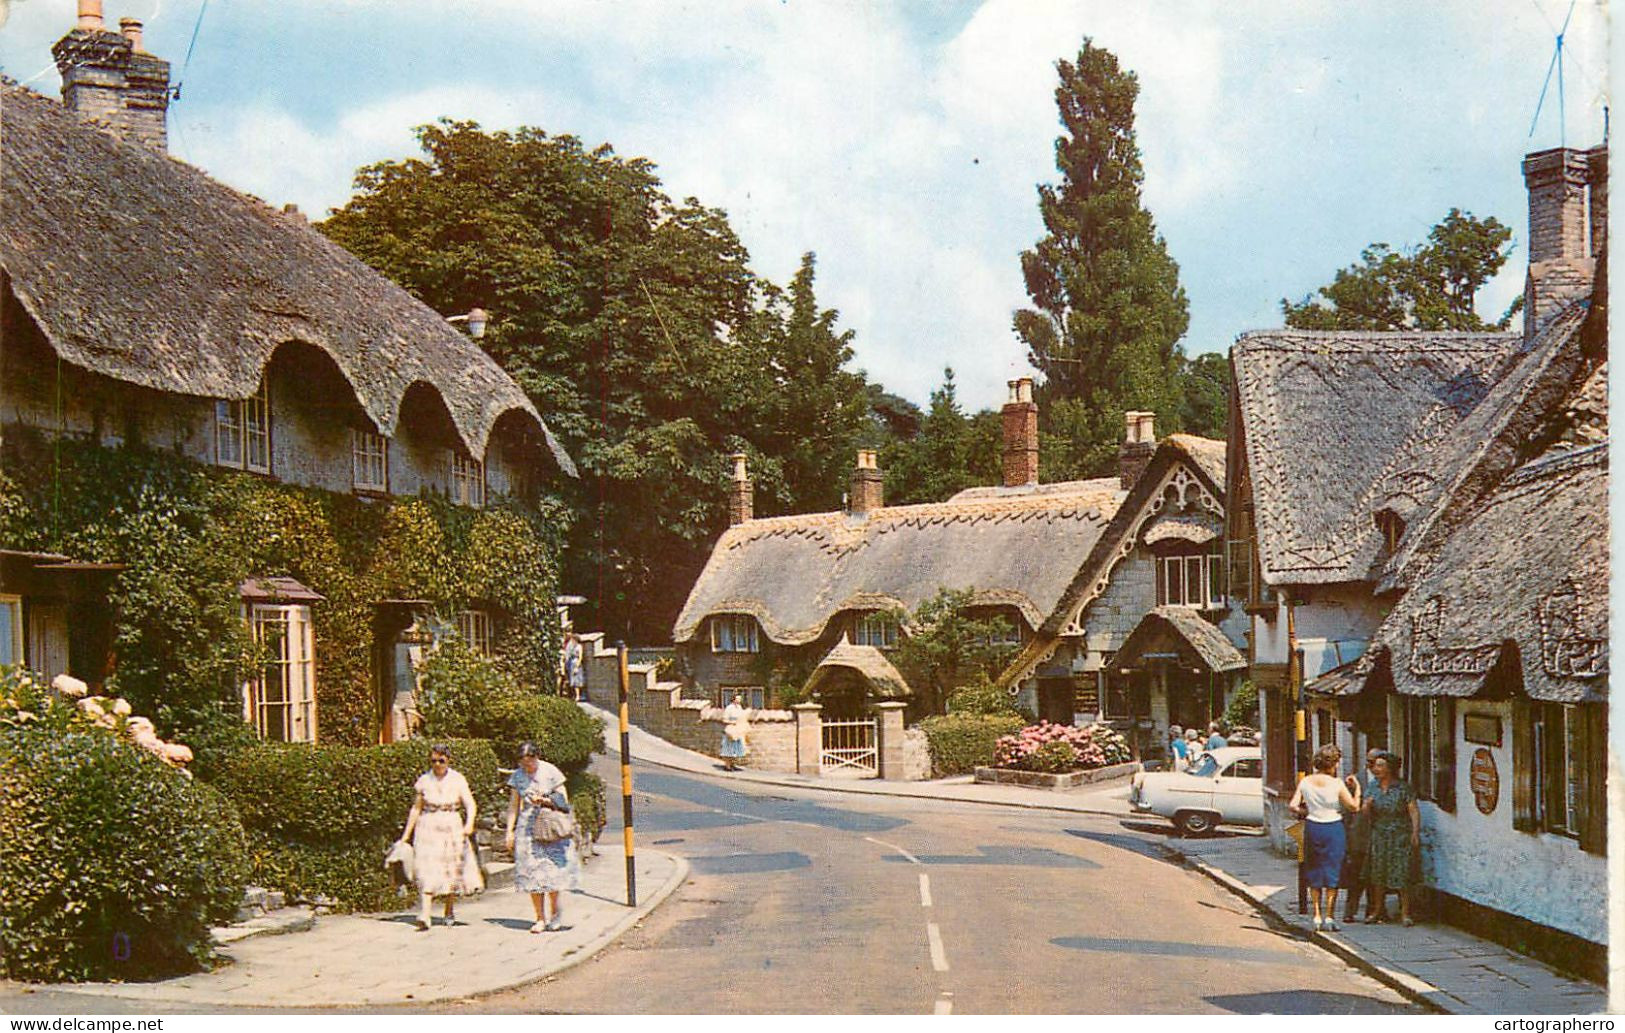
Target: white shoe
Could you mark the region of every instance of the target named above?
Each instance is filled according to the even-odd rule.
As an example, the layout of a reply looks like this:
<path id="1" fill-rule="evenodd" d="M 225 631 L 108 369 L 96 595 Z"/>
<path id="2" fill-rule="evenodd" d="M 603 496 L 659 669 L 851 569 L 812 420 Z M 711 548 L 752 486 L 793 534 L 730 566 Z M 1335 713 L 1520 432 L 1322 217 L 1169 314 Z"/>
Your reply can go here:
<path id="1" fill-rule="evenodd" d="M 549 930 L 549 926 L 541 920 L 537 920 L 529 929 L 529 933 L 536 934 Z"/>

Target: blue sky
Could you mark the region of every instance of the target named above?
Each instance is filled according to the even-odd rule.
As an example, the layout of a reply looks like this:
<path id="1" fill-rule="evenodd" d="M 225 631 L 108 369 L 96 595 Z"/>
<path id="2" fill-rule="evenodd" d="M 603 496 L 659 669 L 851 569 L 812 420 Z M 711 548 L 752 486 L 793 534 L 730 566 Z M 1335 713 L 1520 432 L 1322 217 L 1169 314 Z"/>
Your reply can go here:
<path id="1" fill-rule="evenodd" d="M 172 120 L 171 151 L 237 188 L 318 214 L 345 201 L 358 165 L 414 154 L 411 128 L 445 114 L 497 128 L 529 124 L 656 161 L 668 192 L 727 209 L 760 274 L 784 283 L 805 249 L 819 254 L 820 296 L 856 334 L 857 363 L 889 388 L 922 403 L 951 363 L 969 405 L 998 405 L 1007 379 L 1028 372 L 1024 349 L 1009 329 L 1011 312 L 1025 303 L 1017 255 L 1041 235 L 1034 185 L 1054 178 L 1054 64 L 1091 36 L 1141 77 L 1138 129 L 1146 170 L 1145 199 L 1180 269 L 1192 305 L 1186 352 L 1225 350 L 1240 331 L 1279 324 L 1278 299 L 1309 293 L 1372 241 L 1415 244 L 1452 205 L 1511 224 L 1519 250 L 1480 304 L 1496 316 L 1521 288 L 1526 215 L 1520 156 L 1560 142 L 1555 82 L 1533 139 L 1529 125 L 1569 0 L 1445 0 L 1441 2 L 1046 2 L 1042 0 L 710 0 L 700 3 L 617 0 L 212 0 Z M 1577 0 L 1566 44 L 1566 141 L 1583 147 L 1600 141 L 1607 60 L 1602 0 Z M 12 0 L 0 37 L 0 70 L 53 95 L 59 86 L 47 49 L 73 22 L 74 0 Z M 177 77 L 203 0 L 106 0 L 108 19 L 143 17 L 149 50 L 172 60 Z"/>

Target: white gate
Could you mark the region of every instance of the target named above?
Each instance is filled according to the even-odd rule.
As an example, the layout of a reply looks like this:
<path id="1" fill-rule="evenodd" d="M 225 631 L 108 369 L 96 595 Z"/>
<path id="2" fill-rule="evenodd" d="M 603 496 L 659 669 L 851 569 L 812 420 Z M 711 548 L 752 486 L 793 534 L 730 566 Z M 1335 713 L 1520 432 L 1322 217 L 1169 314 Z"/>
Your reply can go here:
<path id="1" fill-rule="evenodd" d="M 878 773 L 877 721 L 873 719 L 851 719 L 847 720 L 826 720 L 822 722 L 822 746 L 820 754 L 820 774 L 842 774 L 860 777 L 875 777 Z"/>

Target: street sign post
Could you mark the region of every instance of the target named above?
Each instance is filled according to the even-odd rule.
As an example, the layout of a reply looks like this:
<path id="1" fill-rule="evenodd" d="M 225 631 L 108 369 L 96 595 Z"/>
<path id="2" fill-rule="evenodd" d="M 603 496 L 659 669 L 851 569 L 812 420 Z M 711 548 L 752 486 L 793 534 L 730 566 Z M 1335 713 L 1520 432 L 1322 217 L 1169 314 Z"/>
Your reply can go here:
<path id="1" fill-rule="evenodd" d="M 636 907 L 636 891 L 632 781 L 630 761 L 628 701 L 629 687 L 628 651 L 624 641 L 617 643 L 621 771 L 623 806 L 623 838 L 626 870 L 627 902 L 629 907 Z"/>

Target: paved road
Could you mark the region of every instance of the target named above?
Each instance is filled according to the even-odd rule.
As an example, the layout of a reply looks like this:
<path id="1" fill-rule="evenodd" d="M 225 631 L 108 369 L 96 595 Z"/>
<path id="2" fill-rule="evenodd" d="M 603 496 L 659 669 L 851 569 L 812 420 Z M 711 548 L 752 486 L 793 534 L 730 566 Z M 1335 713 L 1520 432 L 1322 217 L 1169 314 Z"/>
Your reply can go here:
<path id="1" fill-rule="evenodd" d="M 1227 1012 L 1232 1013 L 1403 1013 L 1415 1009 L 1391 990 L 1290 934 L 1271 929 L 1253 910 L 1197 874 L 1161 859 L 1159 825 L 938 801 L 832 795 L 648 768 L 636 772 L 638 840 L 689 858 L 692 880 L 646 922 L 588 963 L 547 982 L 497 996 L 434 1008 L 438 1011 L 696 1013 L 760 1012 L 835 1013 Z M 620 864 L 618 839 L 596 863 Z"/>

